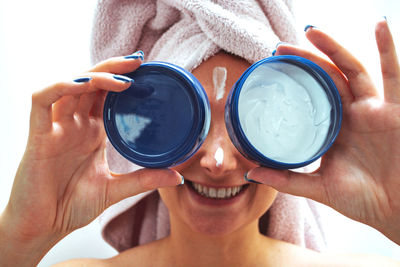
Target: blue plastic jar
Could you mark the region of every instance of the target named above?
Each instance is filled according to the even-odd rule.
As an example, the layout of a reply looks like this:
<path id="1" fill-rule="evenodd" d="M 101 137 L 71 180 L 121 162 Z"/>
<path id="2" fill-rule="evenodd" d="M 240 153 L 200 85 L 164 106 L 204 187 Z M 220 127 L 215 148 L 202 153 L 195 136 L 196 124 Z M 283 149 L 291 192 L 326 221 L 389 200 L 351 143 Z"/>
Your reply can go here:
<path id="1" fill-rule="evenodd" d="M 182 68 L 166 62 L 149 62 L 142 64 L 136 71 L 123 75 L 134 79 L 133 87 L 120 93 L 109 92 L 105 100 L 103 117 L 106 133 L 111 143 L 119 153 L 132 162 L 141 166 L 151 168 L 162 168 L 176 165 L 185 161 L 198 150 L 207 136 L 210 125 L 210 107 L 206 93 L 200 83 L 193 75 Z"/>
<path id="2" fill-rule="evenodd" d="M 334 83 L 327 73 L 314 63 L 304 58 L 289 55 L 270 57 L 255 63 L 244 72 L 231 90 L 225 106 L 225 120 L 227 129 L 232 142 L 242 155 L 262 166 L 280 169 L 292 169 L 305 166 L 313 162 L 322 156 L 334 142 L 340 130 L 342 118 L 342 108 L 340 96 Z"/>

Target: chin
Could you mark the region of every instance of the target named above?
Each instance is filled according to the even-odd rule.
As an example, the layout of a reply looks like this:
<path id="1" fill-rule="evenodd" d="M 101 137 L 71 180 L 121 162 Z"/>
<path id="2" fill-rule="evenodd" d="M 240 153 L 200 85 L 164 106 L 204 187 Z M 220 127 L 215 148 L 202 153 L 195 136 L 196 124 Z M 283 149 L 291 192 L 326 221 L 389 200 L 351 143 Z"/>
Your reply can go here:
<path id="1" fill-rule="evenodd" d="M 214 216 L 210 217 L 209 215 L 203 216 L 200 214 L 192 214 L 192 215 L 182 218 L 192 231 L 203 235 L 210 236 L 221 236 L 228 235 L 236 231 L 246 225 L 250 223 L 250 221 L 241 219 L 236 216 L 224 216 L 221 214 L 218 216 Z M 253 220 L 258 220 L 258 218 L 254 218 Z"/>
<path id="2" fill-rule="evenodd" d="M 174 188 L 165 188 L 159 189 L 160 194 L 170 213 L 171 227 L 180 230 L 186 229 L 192 233 L 197 233 L 206 236 L 225 236 L 245 228 L 250 225 L 254 226 L 255 223 L 258 226 L 258 220 L 269 208 L 276 196 L 276 191 L 268 187 L 253 184 L 237 196 L 238 200 L 228 200 L 220 202 L 204 200 L 193 194 L 193 190 L 189 188 L 189 185 L 185 183 L 185 186 Z"/>

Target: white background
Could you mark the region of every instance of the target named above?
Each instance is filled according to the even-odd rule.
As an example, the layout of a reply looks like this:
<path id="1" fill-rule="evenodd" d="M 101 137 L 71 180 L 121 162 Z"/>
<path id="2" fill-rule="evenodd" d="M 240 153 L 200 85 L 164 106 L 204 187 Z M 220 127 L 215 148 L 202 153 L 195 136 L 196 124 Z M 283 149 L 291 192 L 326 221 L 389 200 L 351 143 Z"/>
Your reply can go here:
<path id="1" fill-rule="evenodd" d="M 72 78 L 90 67 L 89 49 L 92 19 L 96 1 L 92 0 L 80 1 L 76 0 L 62 1 L 53 0 L 35 1 L 10 1 L 0 0 L 0 123 L 1 127 L 0 136 L 0 212 L 4 209 L 7 203 L 16 169 L 24 151 L 27 138 L 31 93 L 55 81 Z M 352 51 L 368 68 L 379 84 L 379 61 L 374 40 L 374 24 L 386 15 L 399 50 L 400 50 L 400 0 L 359 0 L 355 1 L 347 0 L 328 1 L 306 0 L 295 0 L 299 30 L 303 29 L 305 25 L 310 24 L 317 26 L 335 36 L 341 43 Z M 327 208 L 323 208 L 327 227 L 327 236 L 331 252 L 374 253 L 400 259 L 400 247 L 394 244 L 378 232 L 364 225 L 352 221 Z M 81 257 L 107 258 L 117 253 L 102 241 L 97 220 L 88 226 L 74 232 L 54 247 L 42 261 L 39 266 L 47 266 L 66 259 Z"/>

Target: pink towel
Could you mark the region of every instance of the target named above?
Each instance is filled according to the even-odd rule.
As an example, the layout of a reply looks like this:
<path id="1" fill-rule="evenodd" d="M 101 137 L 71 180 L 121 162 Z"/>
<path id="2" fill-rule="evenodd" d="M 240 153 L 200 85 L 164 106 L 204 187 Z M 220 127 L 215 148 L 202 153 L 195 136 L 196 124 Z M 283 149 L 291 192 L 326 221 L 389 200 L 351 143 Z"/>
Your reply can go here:
<path id="1" fill-rule="evenodd" d="M 281 41 L 296 43 L 298 39 L 294 25 L 294 21 L 289 4 L 290 0 L 271 0 L 267 1 L 245 0 L 238 1 L 226 0 L 213 1 L 209 0 L 138 0 L 134 1 L 126 0 L 104 0 L 99 2 L 94 25 L 92 49 L 94 63 L 113 56 L 127 55 L 139 49 L 145 52 L 147 60 L 157 60 L 166 61 L 180 66 L 190 71 L 209 57 L 222 49 L 245 59 L 252 63 L 271 55 L 277 43 Z"/>
<path id="2" fill-rule="evenodd" d="M 241 57 L 252 63 L 269 56 L 279 41 L 297 43 L 298 38 L 296 34 L 290 0 L 243 0 L 239 1 L 223 0 L 156 0 L 101 0 L 95 18 L 92 47 L 92 58 L 94 63 L 113 56 L 127 55 L 140 49 L 145 52 L 147 60 L 160 60 L 176 64 L 190 71 L 202 62 L 219 51 L 223 50 Z M 169 218 L 168 211 L 156 191 L 153 191 L 126 199 L 107 209 L 100 218 L 103 238 L 119 251 L 165 237 L 169 234 Z M 279 193 L 271 208 L 261 219 L 260 228 L 262 232 L 271 237 L 316 250 L 320 250 L 326 245 L 316 203 L 306 199 Z M 111 170 L 118 172 L 128 172 L 139 168 L 119 155 L 109 143 L 107 149 L 107 157 Z"/>

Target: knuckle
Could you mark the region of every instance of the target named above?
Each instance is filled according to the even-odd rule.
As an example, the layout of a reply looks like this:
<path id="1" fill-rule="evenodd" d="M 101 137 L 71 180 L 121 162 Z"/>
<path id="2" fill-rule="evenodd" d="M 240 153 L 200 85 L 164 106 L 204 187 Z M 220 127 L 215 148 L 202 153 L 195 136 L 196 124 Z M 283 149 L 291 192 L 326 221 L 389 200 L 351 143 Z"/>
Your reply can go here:
<path id="1" fill-rule="evenodd" d="M 399 79 L 398 75 L 400 75 L 391 68 L 382 68 L 382 77 L 384 77 L 386 79 L 393 79 L 394 81 Z"/>
<path id="2" fill-rule="evenodd" d="M 147 190 L 148 190 L 152 189 L 156 187 L 155 184 L 154 179 L 151 179 L 151 177 L 142 171 L 141 170 L 138 174 L 138 179 L 139 185 L 142 189 Z"/>
<path id="3" fill-rule="evenodd" d="M 110 57 L 112 58 L 105 59 L 105 60 L 100 62 L 95 65 L 91 71 L 96 72 L 111 72 L 111 70 L 112 66 L 119 62 L 119 61 L 118 57 Z"/>
<path id="4" fill-rule="evenodd" d="M 37 92 L 32 93 L 31 99 L 33 104 L 37 103 L 39 100 L 41 96 L 41 92 L 39 91 L 35 91 Z"/>
<path id="5" fill-rule="evenodd" d="M 107 61 L 106 59 L 104 63 L 107 64 L 111 64 L 111 65 L 119 62 L 120 61 L 120 57 L 110 57 L 112 58 L 108 58 Z"/>
<path id="6" fill-rule="evenodd" d="M 32 103 L 33 104 L 39 104 L 46 101 L 43 101 L 50 96 L 48 95 L 51 95 L 56 94 L 61 96 L 62 95 L 65 93 L 65 89 L 69 86 L 67 82 L 59 82 L 50 86 L 38 91 L 33 92 L 31 97 Z"/>

